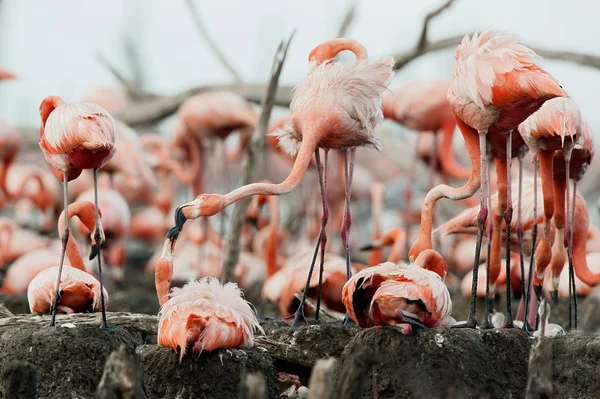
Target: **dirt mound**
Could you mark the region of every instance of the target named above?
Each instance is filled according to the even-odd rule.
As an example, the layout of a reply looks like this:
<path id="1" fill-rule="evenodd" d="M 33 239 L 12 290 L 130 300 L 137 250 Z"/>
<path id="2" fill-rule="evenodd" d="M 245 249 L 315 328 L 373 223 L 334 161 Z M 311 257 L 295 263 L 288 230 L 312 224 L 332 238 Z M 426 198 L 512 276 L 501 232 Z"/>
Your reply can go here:
<path id="1" fill-rule="evenodd" d="M 414 328 L 412 336 L 405 336 L 396 330 L 387 329 L 361 331 L 353 338 L 342 353 L 338 367 L 343 370 L 348 362 L 357 363 L 353 358 L 359 355 L 364 357 L 365 347 L 372 352 L 371 356 L 379 360 L 374 365 L 375 377 L 374 377 L 378 399 L 395 398 L 479 397 L 486 393 L 499 398 L 522 397 L 525 390 L 530 340 L 522 331 L 516 329 L 479 331 L 468 329 L 458 329 L 446 331 L 437 329 L 422 330 Z M 362 374 L 368 377 L 360 397 L 369 399 L 373 397 L 372 367 L 362 370 Z"/>

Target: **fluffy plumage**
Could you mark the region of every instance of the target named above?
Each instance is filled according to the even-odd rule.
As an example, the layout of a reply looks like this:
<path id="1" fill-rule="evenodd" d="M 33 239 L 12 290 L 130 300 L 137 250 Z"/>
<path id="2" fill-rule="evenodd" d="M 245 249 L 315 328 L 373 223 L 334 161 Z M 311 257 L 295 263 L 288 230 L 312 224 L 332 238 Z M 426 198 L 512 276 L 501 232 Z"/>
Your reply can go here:
<path id="1" fill-rule="evenodd" d="M 189 282 L 181 288 L 173 288 L 169 295 L 170 299 L 163 305 L 159 313 L 158 345 L 170 347 L 180 352 L 180 363 L 187 351 L 188 345 L 192 347 L 194 353 L 198 354 L 205 350 L 210 351 L 220 348 L 252 347 L 254 343 L 254 330 L 263 331 L 250 304 L 244 299 L 241 291 L 235 283 L 227 283 L 223 285 L 214 277 L 205 277 L 201 279 Z"/>
<path id="2" fill-rule="evenodd" d="M 392 262 L 386 262 L 377 266 L 365 269 L 352 276 L 345 285 L 343 289 L 343 301 L 351 318 L 362 328 L 383 324 L 396 324 L 395 317 L 396 310 L 400 310 L 429 327 L 438 326 L 451 326 L 454 320 L 450 317 L 452 310 L 451 298 L 445 283 L 437 273 L 424 269 L 414 264 L 396 264 Z"/>
<path id="3" fill-rule="evenodd" d="M 326 133 L 318 144 L 320 148 L 342 149 L 347 147 L 364 146 L 379 149 L 381 144 L 374 132 L 374 128 L 383 118 L 382 109 L 382 95 L 391 81 L 394 61 L 391 56 L 376 61 L 362 60 L 353 63 L 325 62 L 317 66 L 313 61 L 311 67 L 304 80 L 294 88 L 294 96 L 290 105 L 290 109 L 293 115 L 292 122 L 274 133 L 279 139 L 281 147 L 293 156 L 302 140 L 302 133 L 306 128 L 316 129 L 320 128 Z"/>

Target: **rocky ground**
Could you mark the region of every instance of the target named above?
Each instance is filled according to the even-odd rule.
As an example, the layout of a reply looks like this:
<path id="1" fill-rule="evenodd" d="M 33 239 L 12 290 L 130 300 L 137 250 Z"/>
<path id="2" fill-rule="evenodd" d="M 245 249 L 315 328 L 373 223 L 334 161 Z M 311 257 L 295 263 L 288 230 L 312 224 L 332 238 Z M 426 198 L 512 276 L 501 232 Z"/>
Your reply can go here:
<path id="1" fill-rule="evenodd" d="M 247 298 L 257 305 L 265 335 L 258 337 L 256 348 L 244 350 L 224 350 L 184 358 L 182 363 L 172 349 L 156 347 L 156 336 L 158 304 L 152 278 L 130 276 L 123 285 L 110 287 L 109 323 L 117 328 L 100 329 L 100 314 L 84 314 L 58 317 L 58 328 L 48 328 L 49 318 L 21 314 L 28 313 L 26 295 L 8 296 L 0 294 L 0 300 L 13 315 L 0 311 L 0 398 L 32 398 L 35 391 L 40 398 L 167 398 L 280 398 L 283 392 L 290 389 L 295 375 L 303 386 L 326 386 L 336 388 L 318 397 L 329 398 L 520 398 L 525 396 L 528 380 L 528 365 L 533 339 L 517 329 L 471 330 L 417 330 L 408 338 L 392 328 L 361 330 L 355 326 L 347 327 L 338 322 L 322 323 L 294 329 L 274 318 L 277 309 L 254 298 Z M 600 338 L 594 335 L 600 325 L 600 318 L 595 310 L 600 297 L 600 292 L 582 301 L 580 309 L 580 332 L 552 339 L 542 352 L 541 371 L 529 375 L 539 375 L 539 397 L 594 398 L 600 387 L 597 376 L 600 369 Z M 465 319 L 469 304 L 461 296 L 457 288 L 453 288 L 454 315 L 457 320 Z M 550 320 L 566 327 L 568 316 L 566 302 L 553 307 Z M 326 358 L 334 358 L 327 373 L 315 364 Z M 501 301 L 494 307 L 504 311 L 506 305 Z M 512 309 L 515 314 L 519 302 L 515 298 Z M 478 314 L 483 314 L 483 304 L 479 304 Z M 305 388 L 301 388 L 294 397 L 300 397 Z M 248 395 L 239 397 L 240 388 Z M 258 396 L 249 395 L 255 387 Z"/>

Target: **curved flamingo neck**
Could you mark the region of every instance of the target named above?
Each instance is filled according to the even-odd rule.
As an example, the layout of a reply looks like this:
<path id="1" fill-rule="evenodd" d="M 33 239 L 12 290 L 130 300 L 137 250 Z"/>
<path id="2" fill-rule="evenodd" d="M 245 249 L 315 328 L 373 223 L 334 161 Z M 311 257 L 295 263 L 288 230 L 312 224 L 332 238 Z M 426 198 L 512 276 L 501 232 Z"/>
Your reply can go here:
<path id="1" fill-rule="evenodd" d="M 44 99 L 41 104 L 39 109 L 42 122 L 42 128 L 44 127 L 49 116 L 53 110 L 64 104 L 64 100 L 58 96 L 49 96 Z M 44 134 L 42 129 L 40 132 L 40 138 Z"/>
<path id="2" fill-rule="evenodd" d="M 414 264 L 425 269 L 433 272 L 437 274 L 444 280 L 446 276 L 447 272 L 447 265 L 445 261 L 437 251 L 433 250 L 426 250 L 421 253 L 414 262 Z"/>
<path id="3" fill-rule="evenodd" d="M 461 166 L 456 159 L 452 150 L 452 142 L 456 125 L 455 118 L 451 116 L 445 120 L 441 127 L 441 139 L 438 148 L 440 166 L 445 174 L 455 179 L 460 180 L 468 179 L 471 174 L 471 169 Z"/>
<path id="4" fill-rule="evenodd" d="M 366 60 L 368 57 L 366 48 L 353 39 L 343 38 L 338 38 L 323 43 L 313 49 L 309 55 L 309 62 L 315 61 L 317 65 L 319 65 L 328 60 L 332 59 L 341 52 L 347 50 L 354 53 L 357 61 Z"/>
<path id="5" fill-rule="evenodd" d="M 255 195 L 264 195 L 268 196 L 285 194 L 291 191 L 299 185 L 310 163 L 320 137 L 316 134 L 312 134 L 306 132 L 291 171 L 287 178 L 281 183 L 277 184 L 267 183 L 253 183 L 238 188 L 220 197 L 222 201 L 221 209 L 222 209 L 242 199 Z"/>
<path id="6" fill-rule="evenodd" d="M 573 239 L 573 264 L 575 273 L 578 278 L 586 284 L 593 287 L 600 282 L 600 274 L 593 273 L 589 268 L 587 262 L 587 253 L 586 249 L 587 245 L 587 238 L 589 226 L 589 219 L 588 210 L 585 202 L 581 200 L 577 197 L 576 201 L 577 201 L 575 213 Z"/>
<path id="7" fill-rule="evenodd" d="M 69 222 L 76 215 L 89 231 L 95 231 L 95 206 L 90 202 L 76 202 L 68 206 L 68 214 Z M 72 267 L 73 267 L 86 272 L 85 264 L 79 248 L 69 228 L 69 237 L 66 250 L 66 255 Z M 64 216 L 61 212 L 59 219 L 59 235 L 63 235 L 64 225 Z"/>
<path id="8" fill-rule="evenodd" d="M 189 169 L 186 173 L 181 164 L 173 160 L 166 160 L 166 166 L 177 178 L 182 184 L 189 184 L 199 176 L 201 161 L 200 156 L 201 152 L 196 141 L 187 135 L 185 140 L 186 144 L 186 147 L 189 159 Z"/>
<path id="9" fill-rule="evenodd" d="M 8 171 L 14 162 L 18 153 L 14 152 L 7 157 L 4 161 L 2 166 L 0 170 L 0 187 L 4 193 L 6 197 L 11 198 L 7 184 Z"/>

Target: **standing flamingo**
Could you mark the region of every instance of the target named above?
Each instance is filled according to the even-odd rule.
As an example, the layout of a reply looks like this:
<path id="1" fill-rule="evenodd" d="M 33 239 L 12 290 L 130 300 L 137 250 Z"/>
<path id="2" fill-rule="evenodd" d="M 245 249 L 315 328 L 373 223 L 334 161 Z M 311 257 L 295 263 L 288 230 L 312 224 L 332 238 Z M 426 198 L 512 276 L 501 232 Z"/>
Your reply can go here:
<path id="1" fill-rule="evenodd" d="M 45 97 L 40 106 L 41 125 L 39 145 L 46 159 L 52 167 L 54 173 L 64 186 L 64 210 L 68 208 L 68 181 L 76 179 L 84 169 L 93 169 L 94 179 L 96 222 L 91 236 L 92 240 L 92 248 L 90 259 L 98 255 L 98 263 L 102 312 L 102 328 L 107 327 L 103 288 L 102 283 L 102 269 L 100 252 L 104 241 L 104 234 L 98 214 L 98 187 L 97 182 L 98 170 L 113 157 L 116 151 L 115 142 L 115 124 L 111 115 L 104 109 L 96 104 L 75 102 L 71 103 L 65 103 L 62 98 L 55 96 Z M 65 211 L 65 231 L 62 236 L 63 246 L 58 274 L 51 319 L 51 326 L 55 326 L 56 308 L 59 297 L 59 293 L 64 256 L 69 238 L 69 229 L 67 215 Z"/>
<path id="2" fill-rule="evenodd" d="M 488 212 L 486 200 L 489 195 L 487 177 L 487 140 L 492 143 L 492 150 L 496 161 L 501 202 L 495 211 L 495 219 L 501 224 L 503 212 L 507 226 L 512 222 L 512 201 L 510 191 L 510 165 L 514 144 L 520 148 L 519 137 L 513 138 L 512 131 L 547 100 L 566 95 L 555 79 L 540 66 L 538 56 L 528 48 L 518 43 L 516 35 L 490 30 L 469 37 L 465 36 L 455 52 L 456 63 L 448 94 L 448 98 L 465 141 L 472 163 L 472 176 L 462 188 L 456 189 L 441 184 L 428 193 L 424 203 L 420 235 L 411 248 L 409 258 L 413 260 L 421 251 L 432 248 L 431 239 L 433 206 L 439 198 L 461 199 L 472 196 L 481 185 L 478 241 L 475 253 L 472 293 L 469 315 L 465 326 L 476 327 L 476 299 L 479 259 L 484 228 Z M 512 324 L 510 300 L 507 300 L 507 326 Z M 507 270 L 510 266 L 510 257 L 507 257 Z M 509 297 L 510 283 L 506 285 Z"/>
<path id="3" fill-rule="evenodd" d="M 213 215 L 235 202 L 253 195 L 281 195 L 289 192 L 299 185 L 309 165 L 314 152 L 319 177 L 323 204 L 323 214 L 320 234 L 309 272 L 303 298 L 295 316 L 294 325 L 305 324 L 304 305 L 318 250 L 321 246 L 321 269 L 323 265 L 326 239 L 324 232 L 328 218 L 325 176 L 323 172 L 326 167 L 328 150 L 335 149 L 344 151 L 346 184 L 346 207 L 342 230 L 342 237 L 346 250 L 347 279 L 351 276 L 348 240 L 348 235 L 351 222 L 349 200 L 355 151 L 357 147 L 379 148 L 379 141 L 374 134 L 374 127 L 382 118 L 381 104 L 383 94 L 393 75 L 393 58 L 389 57 L 371 62 L 367 59 L 367 51 L 360 43 L 350 39 L 333 39 L 318 46 L 309 53 L 310 69 L 304 81 L 297 86 L 290 107 L 292 114 L 292 122 L 279 137 L 281 141 L 292 141 L 288 148 L 298 148 L 298 153 L 289 176 L 280 184 L 255 183 L 241 187 L 225 195 L 213 194 L 200 194 L 194 200 L 179 207 L 176 212 L 176 227 L 169 233 L 171 237 L 179 232 L 186 219 Z M 349 64 L 334 62 L 333 58 L 343 50 L 351 50 L 356 56 L 356 62 Z M 324 149 L 324 164 L 322 168 L 319 149 Z"/>
<path id="4" fill-rule="evenodd" d="M 68 222 L 73 216 L 77 216 L 80 220 L 91 232 L 102 214 L 93 203 L 86 201 L 79 201 L 71 204 L 64 213 L 64 223 L 62 219 L 63 215 L 59 216 L 59 234 L 71 234 L 69 241 L 63 239 L 63 242 L 68 242 L 66 253 L 71 266 L 64 266 L 64 273 L 60 274 L 59 289 L 60 294 L 54 290 L 54 279 L 57 273 L 57 269 L 63 268 L 64 258 L 64 253 L 61 254 L 61 266 L 53 266 L 40 271 L 30 282 L 27 291 L 28 300 L 31 312 L 35 314 L 46 314 L 51 311 L 55 313 L 59 309 L 67 313 L 91 311 L 95 312 L 104 307 L 108 301 L 108 294 L 99 281 L 85 270 L 85 265 L 81 253 L 69 230 L 60 225 Z M 101 303 L 104 296 L 105 303 Z"/>
<path id="5" fill-rule="evenodd" d="M 573 146 L 581 127 L 581 116 L 578 106 L 569 98 L 555 98 L 545 103 L 542 107 L 519 126 L 519 131 L 539 165 L 542 184 L 542 188 L 544 212 L 544 232 L 535 252 L 535 265 L 534 288 L 536 295 L 540 298 L 545 270 L 548 264 L 552 263 L 552 273 L 555 289 L 553 298 L 558 301 L 558 278 L 566 259 L 564 247 L 564 230 L 566 223 L 566 209 L 565 198 L 569 176 L 569 163 Z M 554 242 L 551 249 L 548 235 L 553 217 L 556 230 Z M 554 161 L 554 153 L 559 149 L 563 158 L 562 166 Z M 537 232 L 537 220 L 533 220 L 536 226 L 532 230 Z M 554 174 L 558 173 L 560 177 Z"/>
<path id="6" fill-rule="evenodd" d="M 395 264 L 391 262 L 386 262 L 374 267 L 364 269 L 356 274 L 344 285 L 342 294 L 344 304 L 351 318 L 362 328 L 383 325 L 397 326 L 403 334 L 409 335 L 412 330 L 412 325 L 423 327 L 432 327 L 437 326 L 450 327 L 455 321 L 451 318 L 452 306 L 450 295 L 444 281 L 447 271 L 447 264 L 438 252 L 432 250 L 427 250 L 422 252 L 414 263 L 408 264 Z"/>

